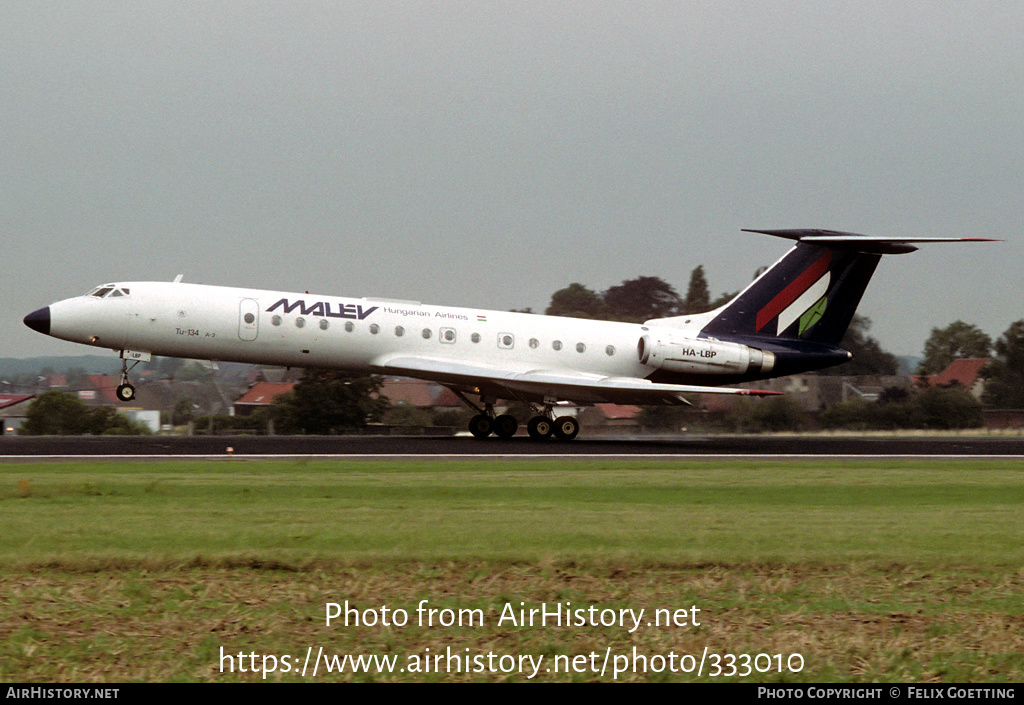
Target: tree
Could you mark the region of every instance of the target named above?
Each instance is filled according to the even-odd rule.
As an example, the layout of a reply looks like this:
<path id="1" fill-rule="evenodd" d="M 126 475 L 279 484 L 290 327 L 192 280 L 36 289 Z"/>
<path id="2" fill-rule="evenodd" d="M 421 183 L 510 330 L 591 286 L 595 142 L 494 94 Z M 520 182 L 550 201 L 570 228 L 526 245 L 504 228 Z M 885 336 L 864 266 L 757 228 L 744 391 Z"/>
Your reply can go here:
<path id="1" fill-rule="evenodd" d="M 943 388 L 933 387 L 919 394 L 913 401 L 917 412 L 916 416 L 924 428 L 948 429 L 981 427 L 984 421 L 980 402 L 961 388 L 956 386 L 951 388 Z"/>
<path id="2" fill-rule="evenodd" d="M 430 412 L 407 403 L 401 403 L 390 408 L 385 414 L 383 419 L 386 424 L 394 426 L 423 427 L 432 425 L 433 418 Z"/>
<path id="3" fill-rule="evenodd" d="M 740 291 L 726 292 L 723 293 L 709 304 L 709 310 L 714 310 L 723 306 L 731 301 L 738 296 L 739 292 Z"/>
<path id="4" fill-rule="evenodd" d="M 996 357 L 982 369 L 981 375 L 986 379 L 982 400 L 987 405 L 999 408 L 1024 408 L 1024 318 L 1013 323 L 994 344 Z"/>
<path id="5" fill-rule="evenodd" d="M 364 427 L 369 423 L 380 422 L 389 405 L 387 399 L 380 394 L 382 378 L 375 376 L 359 376 L 339 371 L 306 369 L 291 393 L 278 398 L 274 405 L 274 417 L 277 430 L 282 433 L 335 434 L 355 431 Z"/>
<path id="6" fill-rule="evenodd" d="M 79 435 L 89 432 L 89 410 L 75 395 L 51 390 L 40 395 L 33 400 L 26 411 L 26 422 L 17 430 L 20 435 Z"/>
<path id="7" fill-rule="evenodd" d="M 709 286 L 701 264 L 692 270 L 686 296 L 679 313 L 683 315 L 705 312 L 711 310 L 711 303 Z"/>
<path id="8" fill-rule="evenodd" d="M 573 283 L 566 287 L 557 291 L 552 295 L 551 302 L 545 312 L 546 315 L 564 316 L 595 319 L 603 317 L 607 312 L 607 308 L 601 296 L 580 283 Z"/>
<path id="9" fill-rule="evenodd" d="M 985 358 L 990 356 L 992 347 L 991 338 L 976 326 L 958 320 L 943 329 L 933 328 L 924 348 L 924 359 L 920 364 L 917 371 L 920 375 L 936 374 L 944 370 L 956 359 L 973 358 Z"/>
<path id="10" fill-rule="evenodd" d="M 604 301 L 610 310 L 613 317 L 623 321 L 641 322 L 654 318 L 671 316 L 678 313 L 683 301 L 671 285 L 657 277 L 639 277 L 610 288 L 604 294 Z"/>
<path id="11" fill-rule="evenodd" d="M 131 420 L 111 407 L 96 407 L 91 409 L 84 404 L 73 394 L 55 391 L 49 391 L 35 398 L 26 411 L 26 422 L 17 430 L 20 435 L 80 435 L 84 434 L 103 435 L 142 435 L 150 433 L 148 428 Z"/>
<path id="12" fill-rule="evenodd" d="M 898 368 L 898 362 L 895 356 L 883 350 L 877 340 L 867 335 L 872 323 L 869 318 L 856 314 L 840 344 L 842 348 L 852 353 L 854 358 L 849 362 L 823 370 L 820 374 L 833 375 L 895 375 Z"/>
<path id="13" fill-rule="evenodd" d="M 805 427 L 807 423 L 806 414 L 796 400 L 788 396 L 781 396 L 768 399 L 758 399 L 740 398 L 731 407 L 726 420 L 733 430 L 743 433 L 752 433 L 798 431 Z"/>
<path id="14" fill-rule="evenodd" d="M 172 425 L 183 425 L 188 423 L 196 418 L 197 412 L 197 405 L 195 401 L 191 396 L 184 395 L 178 397 L 174 405 L 170 420 Z"/>
<path id="15" fill-rule="evenodd" d="M 904 394 L 889 390 L 874 403 L 860 399 L 834 405 L 819 416 L 819 421 L 824 428 L 870 429 L 887 430 L 910 428 L 950 429 L 978 427 L 984 423 L 979 402 L 961 388 L 931 388 L 917 395 Z"/>
<path id="16" fill-rule="evenodd" d="M 123 414 L 119 413 L 115 408 L 106 406 L 92 408 L 88 416 L 88 432 L 94 435 L 149 435 L 151 430 L 143 424 L 135 422 Z"/>

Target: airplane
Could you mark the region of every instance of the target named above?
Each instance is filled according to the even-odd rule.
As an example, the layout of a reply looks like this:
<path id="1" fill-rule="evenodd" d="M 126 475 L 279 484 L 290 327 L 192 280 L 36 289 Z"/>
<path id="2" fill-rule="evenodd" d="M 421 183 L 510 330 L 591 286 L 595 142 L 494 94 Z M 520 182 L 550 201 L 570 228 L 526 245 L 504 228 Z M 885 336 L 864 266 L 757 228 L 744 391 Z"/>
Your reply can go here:
<path id="1" fill-rule="evenodd" d="M 127 282 L 103 284 L 80 296 L 62 300 L 28 314 L 23 323 L 38 332 L 64 340 L 116 350 L 123 359 L 117 397 L 126 402 L 135 398 L 129 370 L 152 355 L 312 368 L 325 368 L 418 378 L 446 385 L 477 413 L 468 424 L 473 437 L 512 437 L 520 422 L 508 414 L 495 415 L 494 406 L 499 399 L 524 401 L 535 412 L 526 425 L 530 438 L 572 440 L 581 428 L 575 416 L 555 414 L 559 403 L 687 404 L 686 394 L 772 395 L 778 392 L 728 386 L 821 369 L 844 363 L 853 356 L 839 345 L 882 255 L 915 252 L 914 243 L 992 241 L 986 238 L 889 238 L 818 229 L 746 230 L 796 241 L 790 250 L 724 306 L 705 313 L 653 319 L 640 324 L 433 305 L 384 298 L 351 298 L 183 283 L 181 274 L 172 282 Z"/>

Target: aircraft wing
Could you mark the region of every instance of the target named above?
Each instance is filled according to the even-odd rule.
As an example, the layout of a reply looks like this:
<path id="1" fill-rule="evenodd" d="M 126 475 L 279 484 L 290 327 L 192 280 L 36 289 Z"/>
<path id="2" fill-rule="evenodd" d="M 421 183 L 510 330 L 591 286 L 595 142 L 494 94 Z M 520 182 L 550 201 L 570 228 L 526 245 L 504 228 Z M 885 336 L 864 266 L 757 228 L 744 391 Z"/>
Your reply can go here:
<path id="1" fill-rule="evenodd" d="M 568 370 L 547 370 L 541 369 L 517 371 L 508 369 L 434 358 L 406 356 L 394 356 L 375 361 L 374 368 L 378 373 L 405 376 L 430 380 L 449 386 L 481 391 L 496 398 L 542 401 L 546 398 L 581 403 L 605 403 L 647 405 L 667 404 L 674 405 L 687 405 L 684 394 L 727 394 L 757 396 L 777 395 L 782 393 L 769 391 L 733 388 L 652 383 L 647 379 L 628 377 L 607 377 Z"/>

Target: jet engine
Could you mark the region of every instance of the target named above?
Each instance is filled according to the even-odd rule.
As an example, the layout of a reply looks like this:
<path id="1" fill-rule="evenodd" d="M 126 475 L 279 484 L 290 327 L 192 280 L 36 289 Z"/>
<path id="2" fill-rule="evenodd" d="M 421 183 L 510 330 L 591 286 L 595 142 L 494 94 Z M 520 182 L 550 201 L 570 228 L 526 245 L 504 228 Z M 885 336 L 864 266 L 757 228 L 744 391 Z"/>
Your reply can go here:
<path id="1" fill-rule="evenodd" d="M 771 372 L 775 364 L 775 354 L 737 343 L 705 339 L 696 339 L 673 335 L 673 331 L 652 331 L 640 337 L 637 348 L 639 360 L 642 364 L 673 372 L 705 374 L 743 374 L 749 372 L 765 374 Z"/>

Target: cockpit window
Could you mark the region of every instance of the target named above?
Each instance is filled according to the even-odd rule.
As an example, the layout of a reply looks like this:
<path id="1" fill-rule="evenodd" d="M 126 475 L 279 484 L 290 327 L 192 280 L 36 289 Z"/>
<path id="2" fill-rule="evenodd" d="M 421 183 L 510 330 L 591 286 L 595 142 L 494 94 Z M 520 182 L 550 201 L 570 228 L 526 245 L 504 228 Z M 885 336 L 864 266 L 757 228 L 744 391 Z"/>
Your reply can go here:
<path id="1" fill-rule="evenodd" d="M 131 291 L 127 288 L 122 288 L 111 285 L 103 285 L 105 286 L 98 287 L 89 292 L 86 296 L 99 298 L 128 296 Z"/>

